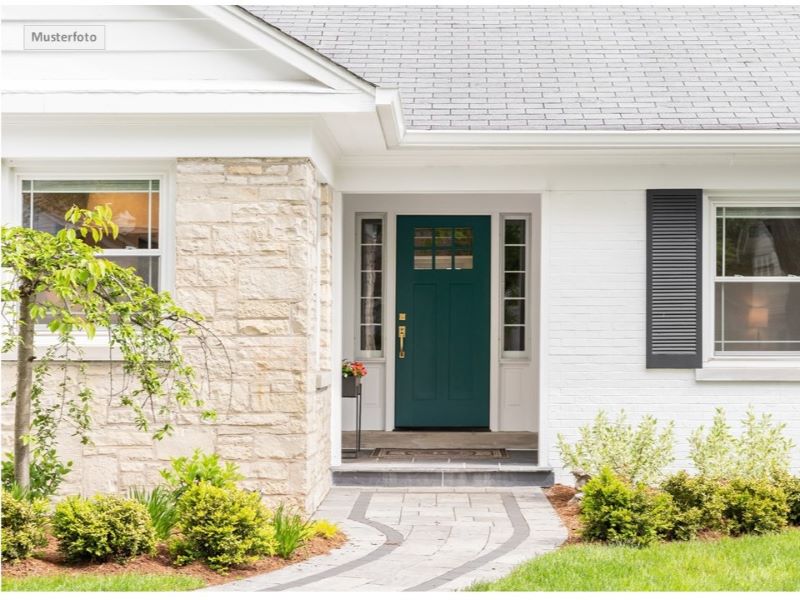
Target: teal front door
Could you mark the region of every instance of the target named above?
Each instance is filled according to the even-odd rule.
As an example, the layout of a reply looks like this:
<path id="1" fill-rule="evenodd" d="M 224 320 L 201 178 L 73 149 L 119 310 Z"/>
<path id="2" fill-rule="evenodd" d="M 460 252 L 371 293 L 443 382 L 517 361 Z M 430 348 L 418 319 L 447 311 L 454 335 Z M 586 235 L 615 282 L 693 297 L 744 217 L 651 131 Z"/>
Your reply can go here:
<path id="1" fill-rule="evenodd" d="M 397 278 L 395 359 L 396 363 L 395 424 L 396 428 L 489 428 L 490 298 L 490 216 L 397 216 Z"/>

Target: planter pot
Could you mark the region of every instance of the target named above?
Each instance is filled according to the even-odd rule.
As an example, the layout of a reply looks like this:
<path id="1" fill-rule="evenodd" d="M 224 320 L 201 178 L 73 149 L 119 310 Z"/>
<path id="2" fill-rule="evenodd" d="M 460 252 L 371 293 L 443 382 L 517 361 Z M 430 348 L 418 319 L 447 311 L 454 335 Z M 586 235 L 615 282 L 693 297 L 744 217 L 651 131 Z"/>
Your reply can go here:
<path id="1" fill-rule="evenodd" d="M 360 383 L 359 378 L 352 376 L 344 377 L 343 375 L 342 380 L 342 397 L 356 397 Z"/>

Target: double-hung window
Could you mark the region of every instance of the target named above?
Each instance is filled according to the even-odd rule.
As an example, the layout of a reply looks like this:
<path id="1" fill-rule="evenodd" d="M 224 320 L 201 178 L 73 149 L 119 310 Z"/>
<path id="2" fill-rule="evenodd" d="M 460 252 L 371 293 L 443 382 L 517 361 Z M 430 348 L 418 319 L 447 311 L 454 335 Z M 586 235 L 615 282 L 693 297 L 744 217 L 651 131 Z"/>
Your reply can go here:
<path id="1" fill-rule="evenodd" d="M 718 355 L 779 355 L 800 354 L 800 204 L 780 201 L 748 202 L 734 200 L 713 202 L 712 209 L 716 223 L 714 291 L 715 295 L 714 352 Z"/>
<path id="2" fill-rule="evenodd" d="M 86 209 L 93 209 L 101 205 L 110 206 L 112 217 L 120 231 L 116 238 L 109 236 L 96 243 L 90 237 L 83 240 L 88 244 L 96 247 L 99 255 L 124 267 L 133 267 L 143 280 L 158 291 L 163 288 L 162 244 L 160 238 L 160 197 L 162 184 L 160 179 L 68 180 L 38 179 L 23 179 L 21 183 L 22 222 L 24 226 L 54 234 L 66 226 L 64 215 L 73 205 Z"/>

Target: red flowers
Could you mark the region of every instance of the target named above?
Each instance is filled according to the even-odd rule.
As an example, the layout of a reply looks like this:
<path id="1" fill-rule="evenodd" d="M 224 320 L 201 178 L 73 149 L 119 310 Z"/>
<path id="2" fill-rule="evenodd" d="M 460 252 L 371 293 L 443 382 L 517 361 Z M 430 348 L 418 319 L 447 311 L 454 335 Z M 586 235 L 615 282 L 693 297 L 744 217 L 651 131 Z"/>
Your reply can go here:
<path id="1" fill-rule="evenodd" d="M 350 361 L 344 360 L 342 363 L 342 375 L 345 377 L 353 376 L 354 377 L 363 377 L 367 375 L 367 370 L 365 366 L 362 362 L 356 361 Z"/>

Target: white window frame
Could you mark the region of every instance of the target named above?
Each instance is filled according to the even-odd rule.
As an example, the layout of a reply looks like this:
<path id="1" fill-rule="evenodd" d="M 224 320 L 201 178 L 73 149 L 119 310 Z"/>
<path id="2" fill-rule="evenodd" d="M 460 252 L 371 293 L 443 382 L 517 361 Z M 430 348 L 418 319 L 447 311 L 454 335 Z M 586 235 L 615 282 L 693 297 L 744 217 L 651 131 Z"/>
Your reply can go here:
<path id="1" fill-rule="evenodd" d="M 499 346 L 501 360 L 528 360 L 531 355 L 531 345 L 532 341 L 531 328 L 531 243 L 532 236 L 531 229 L 531 215 L 527 213 L 501 213 L 500 217 L 499 262 L 499 305 L 500 309 L 499 322 L 500 335 Z M 525 351 L 508 351 L 504 350 L 505 334 L 505 311 L 504 307 L 505 297 L 505 223 L 510 220 L 521 220 L 525 222 L 525 235 L 524 246 L 525 266 L 524 273 L 525 277 L 523 322 L 524 330 L 524 338 Z"/>
<path id="2" fill-rule="evenodd" d="M 33 161 L 9 160 L 4 164 L 3 175 L 6 179 L 2 189 L 10 189 L 11 193 L 4 194 L 2 205 L 4 223 L 17 226 L 22 224 L 22 180 L 126 180 L 135 179 L 159 181 L 159 249 L 145 251 L 149 254 L 160 256 L 159 273 L 159 290 L 174 293 L 175 285 L 175 166 L 174 162 L 156 161 Z M 119 352 L 110 352 L 107 332 L 99 331 L 91 340 L 83 332 L 75 335 L 76 344 L 83 350 L 83 360 L 115 360 L 119 358 Z M 38 353 L 58 342 L 58 337 L 44 328 L 36 329 L 35 344 Z M 2 359 L 15 360 L 15 353 L 4 353 Z M 109 256 L 120 254 L 112 250 L 103 253 Z"/>
<path id="3" fill-rule="evenodd" d="M 361 212 L 356 213 L 355 258 L 356 266 L 355 273 L 356 277 L 355 286 L 355 336 L 354 353 L 357 359 L 385 359 L 386 345 L 386 295 L 387 227 L 386 213 L 373 213 Z M 361 312 L 362 290 L 361 280 L 362 268 L 362 224 L 363 220 L 382 220 L 381 285 L 381 350 L 361 350 Z"/>
<path id="4" fill-rule="evenodd" d="M 755 190 L 737 192 L 728 191 L 708 192 L 704 194 L 703 214 L 704 224 L 703 315 L 703 367 L 695 370 L 695 379 L 701 381 L 800 381 L 800 355 L 795 353 L 773 352 L 715 353 L 715 331 L 716 235 L 716 208 L 723 206 L 800 206 L 800 192 L 762 192 Z"/>

